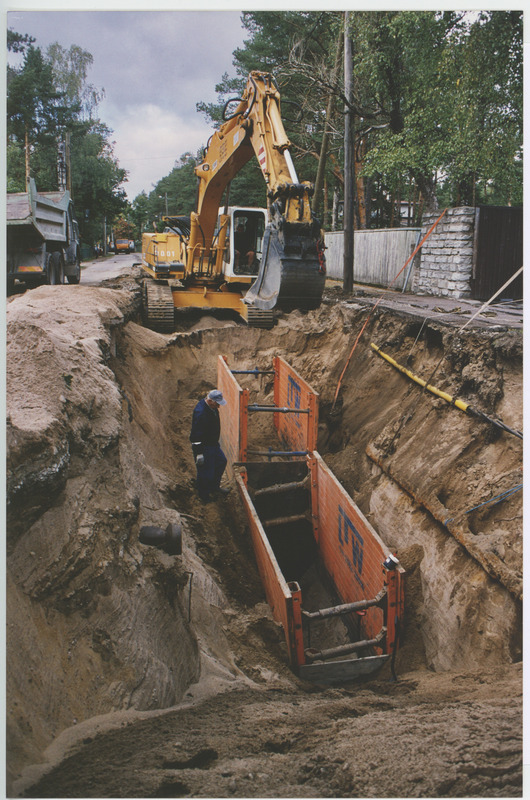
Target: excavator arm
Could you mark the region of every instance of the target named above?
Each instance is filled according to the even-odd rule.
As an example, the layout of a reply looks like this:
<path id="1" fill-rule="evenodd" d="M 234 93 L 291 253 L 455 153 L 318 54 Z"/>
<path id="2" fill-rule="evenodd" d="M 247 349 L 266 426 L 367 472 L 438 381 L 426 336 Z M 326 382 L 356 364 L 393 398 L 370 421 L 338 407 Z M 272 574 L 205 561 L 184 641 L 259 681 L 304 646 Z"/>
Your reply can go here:
<path id="1" fill-rule="evenodd" d="M 195 170 L 199 180 L 196 211 L 192 213 L 187 258 L 187 274 L 212 282 L 221 279 L 226 230 L 222 217 L 220 229 L 214 238 L 218 212 L 226 187 L 233 178 L 252 157 L 257 157 L 267 188 L 268 223 L 264 238 L 263 253 L 259 274 L 244 299 L 247 304 L 259 309 L 269 310 L 277 306 L 287 310 L 294 307 L 313 308 L 320 304 L 325 278 L 325 266 L 319 221 L 313 217 L 311 206 L 312 186 L 309 182 L 299 183 L 289 150 L 290 144 L 281 119 L 279 90 L 273 77 L 270 73 L 251 72 L 245 90 L 234 113 L 211 137 L 202 162 Z"/>

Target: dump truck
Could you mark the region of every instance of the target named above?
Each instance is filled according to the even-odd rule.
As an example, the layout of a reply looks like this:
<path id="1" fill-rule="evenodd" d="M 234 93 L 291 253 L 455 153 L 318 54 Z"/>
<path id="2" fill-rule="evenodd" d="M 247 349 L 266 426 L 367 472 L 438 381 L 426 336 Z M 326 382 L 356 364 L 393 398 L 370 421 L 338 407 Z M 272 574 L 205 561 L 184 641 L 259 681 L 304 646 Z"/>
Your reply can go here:
<path id="1" fill-rule="evenodd" d="M 7 193 L 7 276 L 8 290 L 12 289 L 16 281 L 21 281 L 29 288 L 43 283 L 52 285 L 65 283 L 78 284 L 80 280 L 80 242 L 79 231 L 70 191 L 38 192 L 34 180 L 30 178 L 26 192 Z"/>
<path id="2" fill-rule="evenodd" d="M 226 103 L 221 127 L 211 136 L 202 161 L 195 169 L 198 180 L 196 209 L 188 216 L 166 216 L 164 233 L 144 234 L 142 238 L 142 267 L 146 274 L 143 286 L 144 319 L 149 327 L 165 333 L 174 330 L 174 308 L 231 309 L 250 325 L 272 327 L 276 310 L 313 309 L 320 305 L 325 282 L 325 259 L 322 230 L 311 209 L 312 183 L 299 181 L 289 150 L 290 144 L 281 119 L 279 89 L 271 73 L 252 71 L 242 97 Z M 229 206 L 228 199 L 230 182 L 252 157 L 257 157 L 267 189 L 267 209 Z M 232 114 L 227 111 L 234 102 L 236 106 Z"/>

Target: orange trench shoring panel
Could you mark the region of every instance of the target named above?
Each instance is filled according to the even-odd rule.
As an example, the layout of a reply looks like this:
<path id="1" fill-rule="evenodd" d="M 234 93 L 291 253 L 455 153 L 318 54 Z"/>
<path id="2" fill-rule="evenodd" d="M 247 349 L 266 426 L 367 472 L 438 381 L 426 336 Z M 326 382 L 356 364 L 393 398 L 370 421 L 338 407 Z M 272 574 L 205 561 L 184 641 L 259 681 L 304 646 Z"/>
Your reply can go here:
<path id="1" fill-rule="evenodd" d="M 218 386 L 228 402 L 221 410 L 222 446 L 233 469 L 247 515 L 259 572 L 274 618 L 283 626 L 291 667 L 302 677 L 317 681 L 340 682 L 377 669 L 396 652 L 404 607 L 404 570 L 316 451 L 318 419 L 318 395 L 281 357 L 273 358 L 275 412 L 269 407 L 249 405 L 249 391 L 240 387 L 225 358 L 218 357 Z M 292 481 L 285 486 L 306 486 L 309 505 L 306 514 L 320 563 L 329 577 L 340 600 L 339 605 L 313 612 L 304 611 L 302 592 L 297 580 L 286 580 L 270 540 L 269 525 L 301 519 L 304 514 L 267 522 L 257 512 L 253 495 L 278 490 L 278 486 L 253 491 L 252 477 L 264 465 L 248 462 L 248 411 L 269 410 L 274 416 L 274 424 L 280 440 L 289 450 L 279 451 L 282 461 L 270 466 L 272 455 L 267 458 L 276 484 L 280 472 L 295 468 L 298 478 L 305 472 L 305 480 Z M 316 651 L 307 642 L 310 627 L 320 620 L 346 614 L 356 618 L 360 641 L 326 650 Z M 292 452 L 291 465 L 284 464 L 287 452 Z"/>

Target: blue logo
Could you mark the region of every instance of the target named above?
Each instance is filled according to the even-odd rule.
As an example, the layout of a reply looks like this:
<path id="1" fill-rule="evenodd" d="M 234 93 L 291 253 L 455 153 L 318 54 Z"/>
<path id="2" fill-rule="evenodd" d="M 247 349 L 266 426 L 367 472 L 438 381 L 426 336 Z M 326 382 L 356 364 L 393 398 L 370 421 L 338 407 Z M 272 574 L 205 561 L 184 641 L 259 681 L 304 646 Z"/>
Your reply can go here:
<path id="1" fill-rule="evenodd" d="M 361 585 L 363 585 L 360 576 L 362 574 L 363 560 L 363 538 L 354 525 L 343 508 L 339 504 L 338 529 L 338 537 L 345 560 L 350 570 L 354 572 L 355 576 Z"/>
<path id="2" fill-rule="evenodd" d="M 300 409 L 301 405 L 301 388 L 291 375 L 288 376 L 287 393 L 287 405 L 292 408 Z M 302 428 L 299 414 L 293 414 L 295 424 L 298 428 Z"/>

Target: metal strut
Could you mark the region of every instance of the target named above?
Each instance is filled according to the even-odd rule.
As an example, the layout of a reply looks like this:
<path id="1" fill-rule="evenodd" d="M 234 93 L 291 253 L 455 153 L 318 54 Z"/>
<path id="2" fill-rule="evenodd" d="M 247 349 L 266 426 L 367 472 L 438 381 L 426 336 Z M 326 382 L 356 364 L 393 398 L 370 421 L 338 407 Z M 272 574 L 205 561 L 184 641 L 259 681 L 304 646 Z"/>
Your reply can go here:
<path id="1" fill-rule="evenodd" d="M 274 406 L 262 405 L 253 404 L 248 406 L 248 411 L 266 412 L 285 413 L 310 414 L 310 409 L 300 409 L 289 407 L 278 407 Z"/>
<path id="2" fill-rule="evenodd" d="M 382 606 L 387 594 L 386 588 L 383 588 L 373 599 L 357 601 L 352 603 L 339 605 L 323 609 L 313 612 L 308 612 L 302 609 L 302 615 L 308 620 L 314 620 L 321 619 L 343 615 L 377 606 Z"/>
<path id="3" fill-rule="evenodd" d="M 380 645 L 385 638 L 387 633 L 386 627 L 382 627 L 378 635 L 373 639 L 351 643 L 333 648 L 318 651 L 313 649 L 309 649 L 305 650 L 305 654 L 308 661 L 312 662 L 316 660 L 323 660 L 343 655 L 363 649 L 367 647 Z"/>
<path id="4" fill-rule="evenodd" d="M 255 369 L 251 370 L 231 370 L 231 374 L 239 374 L 260 375 L 275 375 L 275 370 L 260 370 L 256 367 Z"/>
<path id="5" fill-rule="evenodd" d="M 270 459 L 275 456 L 280 457 L 297 457 L 304 456 L 308 454 L 308 450 L 300 451 L 275 451 L 270 448 L 266 451 L 250 450 L 246 451 L 248 455 L 254 455 L 265 456 Z M 247 462 L 232 462 L 238 465 L 244 464 Z"/>
<path id="6" fill-rule="evenodd" d="M 277 526 L 303 521 L 311 522 L 311 516 L 310 512 L 306 512 L 300 514 L 288 516 L 281 517 L 273 519 L 261 521 L 264 528 Z"/>
<path id="7" fill-rule="evenodd" d="M 310 483 L 309 474 L 301 481 L 295 481 L 283 484 L 275 484 L 270 486 L 255 490 L 253 494 L 256 497 L 272 494 L 287 492 L 295 489 L 307 487 Z"/>

